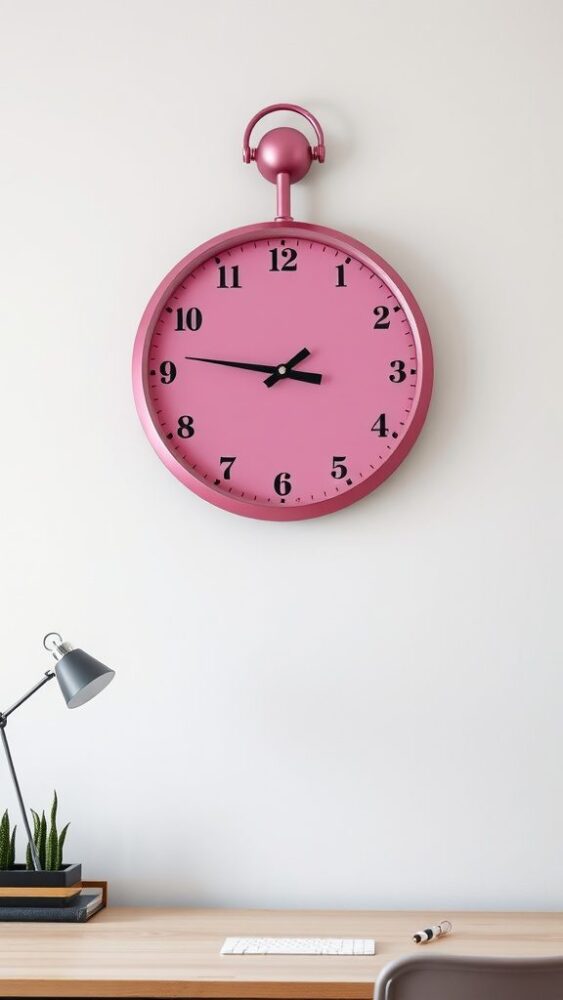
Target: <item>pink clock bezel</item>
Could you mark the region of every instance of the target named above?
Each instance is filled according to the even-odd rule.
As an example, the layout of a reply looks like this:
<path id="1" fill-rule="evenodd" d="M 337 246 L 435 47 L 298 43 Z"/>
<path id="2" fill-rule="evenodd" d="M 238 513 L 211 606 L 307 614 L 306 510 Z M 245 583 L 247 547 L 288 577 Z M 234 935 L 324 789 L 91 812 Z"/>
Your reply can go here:
<path id="1" fill-rule="evenodd" d="M 285 521 L 306 519 L 332 513 L 349 505 L 369 494 L 388 478 L 403 461 L 420 434 L 429 407 L 433 383 L 433 357 L 429 333 L 422 313 L 411 291 L 393 268 L 371 249 L 348 235 L 326 227 L 302 222 L 273 221 L 240 227 L 216 236 L 195 249 L 180 261 L 164 278 L 152 296 L 143 314 L 135 340 L 132 369 L 134 398 L 138 414 L 146 434 L 160 459 L 176 478 L 200 497 L 229 512 L 259 519 Z M 218 491 L 201 480 L 171 453 L 153 421 L 148 400 L 147 355 L 155 324 L 170 294 L 189 272 L 212 255 L 217 255 L 241 243 L 255 239 L 304 237 L 304 234 L 353 255 L 382 278 L 401 304 L 409 321 L 416 344 L 418 376 L 412 418 L 405 434 L 387 461 L 370 476 L 344 493 L 309 505 L 280 507 L 253 503 Z"/>

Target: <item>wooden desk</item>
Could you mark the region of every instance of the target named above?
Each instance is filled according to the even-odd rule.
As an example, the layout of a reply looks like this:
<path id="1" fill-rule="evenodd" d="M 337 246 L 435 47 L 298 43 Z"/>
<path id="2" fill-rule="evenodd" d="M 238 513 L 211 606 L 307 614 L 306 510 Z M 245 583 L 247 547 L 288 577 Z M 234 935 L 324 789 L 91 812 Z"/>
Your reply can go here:
<path id="1" fill-rule="evenodd" d="M 411 943 L 412 931 L 447 916 L 454 923 L 454 933 L 425 947 L 428 953 L 503 956 L 542 956 L 563 954 L 563 913 L 457 913 L 218 910 L 108 908 L 85 924 L 0 924 L 0 997 L 133 997 L 254 998 L 308 1000 L 371 1000 L 378 972 L 389 960 L 422 948 Z M 219 951 L 225 937 L 238 935 L 367 937 L 376 939 L 376 957 L 220 957 Z"/>

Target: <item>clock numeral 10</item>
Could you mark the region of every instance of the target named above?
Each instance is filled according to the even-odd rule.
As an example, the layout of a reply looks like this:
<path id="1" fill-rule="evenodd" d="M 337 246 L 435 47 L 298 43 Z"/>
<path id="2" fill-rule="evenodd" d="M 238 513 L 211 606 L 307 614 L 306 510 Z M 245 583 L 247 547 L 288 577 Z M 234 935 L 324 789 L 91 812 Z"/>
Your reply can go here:
<path id="1" fill-rule="evenodd" d="M 281 497 L 285 497 L 291 492 L 292 486 L 290 473 L 286 472 L 282 472 L 275 477 L 274 484 L 275 492 Z"/>
<path id="2" fill-rule="evenodd" d="M 166 385 L 170 384 L 176 379 L 177 371 L 175 364 L 171 361 L 163 361 L 160 365 L 159 369 L 161 377 L 161 382 Z"/>
<path id="3" fill-rule="evenodd" d="M 225 468 L 223 472 L 223 478 L 228 481 L 231 479 L 231 473 L 232 467 L 235 461 L 236 461 L 236 457 L 220 457 L 220 466 L 225 465 Z"/>
<path id="4" fill-rule="evenodd" d="M 239 266 L 235 265 L 230 268 L 231 275 L 229 285 L 227 278 L 227 267 L 223 265 L 218 267 L 219 273 L 219 283 L 217 287 L 222 289 L 231 288 L 241 288 L 239 277 Z"/>
<path id="5" fill-rule="evenodd" d="M 194 418 L 189 415 L 183 415 L 178 418 L 178 424 L 177 433 L 180 438 L 184 439 L 188 439 L 195 435 L 194 422 Z"/>
<path id="6" fill-rule="evenodd" d="M 373 329 L 388 329 L 390 325 L 389 316 L 389 309 L 384 305 L 374 307 L 373 312 L 376 318 Z"/>
<path id="7" fill-rule="evenodd" d="M 184 311 L 181 307 L 176 309 L 176 331 L 182 331 L 187 330 L 194 332 L 198 331 L 202 326 L 203 318 L 201 310 L 196 307 L 192 307 Z"/>
<path id="8" fill-rule="evenodd" d="M 342 464 L 345 460 L 347 456 L 334 456 L 332 463 L 333 467 L 331 471 L 331 475 L 334 479 L 338 480 L 343 479 L 347 475 L 348 471 L 346 465 Z"/>
<path id="9" fill-rule="evenodd" d="M 385 437 L 389 434 L 389 430 L 386 423 L 386 413 L 381 413 L 370 430 L 377 433 L 381 437 Z"/>
<path id="10" fill-rule="evenodd" d="M 297 256 L 297 252 L 294 248 L 281 248 L 281 251 L 277 248 L 271 249 L 270 252 L 272 259 L 272 264 L 269 270 L 274 272 L 283 271 L 297 271 L 297 266 L 296 262 Z M 284 258 L 284 262 L 280 265 L 279 259 L 280 253 L 282 258 Z"/>

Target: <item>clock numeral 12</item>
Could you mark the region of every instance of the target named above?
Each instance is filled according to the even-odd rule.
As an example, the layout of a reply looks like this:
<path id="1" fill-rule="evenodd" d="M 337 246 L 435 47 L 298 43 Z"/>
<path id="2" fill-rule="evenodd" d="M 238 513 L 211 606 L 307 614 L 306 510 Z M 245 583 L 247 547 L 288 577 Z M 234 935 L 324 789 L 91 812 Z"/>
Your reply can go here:
<path id="1" fill-rule="evenodd" d="M 203 318 L 201 310 L 196 307 L 191 307 L 185 311 L 181 308 L 176 308 L 176 315 L 177 319 L 176 326 L 176 331 L 181 331 L 188 330 L 192 332 L 198 331 L 202 327 Z"/>
<path id="2" fill-rule="evenodd" d="M 227 481 L 231 479 L 231 470 L 233 465 L 236 460 L 236 457 L 220 457 L 220 466 L 225 465 L 225 469 L 223 473 L 223 478 Z"/>
<path id="3" fill-rule="evenodd" d="M 241 288 L 239 280 L 239 266 L 235 265 L 230 268 L 231 274 L 230 284 L 227 283 L 227 270 L 226 266 L 222 265 L 218 267 L 219 273 L 219 283 L 217 287 L 222 289 L 231 288 Z"/>
<path id="4" fill-rule="evenodd" d="M 275 477 L 274 484 L 275 492 L 281 497 L 285 497 L 291 492 L 292 486 L 290 473 L 282 472 Z"/>
<path id="5" fill-rule="evenodd" d="M 177 433 L 180 438 L 185 439 L 191 438 L 195 434 L 194 423 L 194 418 L 189 415 L 183 415 L 178 418 L 178 424 Z"/>
<path id="6" fill-rule="evenodd" d="M 281 248 L 281 257 L 284 258 L 284 262 L 279 267 L 279 256 L 280 252 L 279 248 L 274 248 L 269 251 L 272 257 L 272 265 L 269 270 L 274 272 L 283 271 L 297 271 L 297 266 L 296 262 L 297 256 L 297 252 L 294 248 Z"/>
<path id="7" fill-rule="evenodd" d="M 377 433 L 381 437 L 386 437 L 389 432 L 386 422 L 386 413 L 381 413 L 370 430 Z"/>

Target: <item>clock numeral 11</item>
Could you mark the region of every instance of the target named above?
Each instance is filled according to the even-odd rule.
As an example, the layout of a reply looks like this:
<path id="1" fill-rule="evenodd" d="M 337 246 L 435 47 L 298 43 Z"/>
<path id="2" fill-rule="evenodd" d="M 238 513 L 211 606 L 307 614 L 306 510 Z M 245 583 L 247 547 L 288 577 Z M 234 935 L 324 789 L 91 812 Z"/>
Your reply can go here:
<path id="1" fill-rule="evenodd" d="M 184 311 L 183 308 L 176 308 L 176 331 L 182 332 L 187 330 L 194 332 L 198 331 L 202 326 L 203 318 L 201 310 L 196 307 L 192 307 Z"/>
<path id="2" fill-rule="evenodd" d="M 222 289 L 231 288 L 242 288 L 239 279 L 239 265 L 231 266 L 230 270 L 231 274 L 230 279 L 230 284 L 228 283 L 227 274 L 227 267 L 223 265 L 218 267 L 219 273 L 219 283 L 217 287 Z"/>

